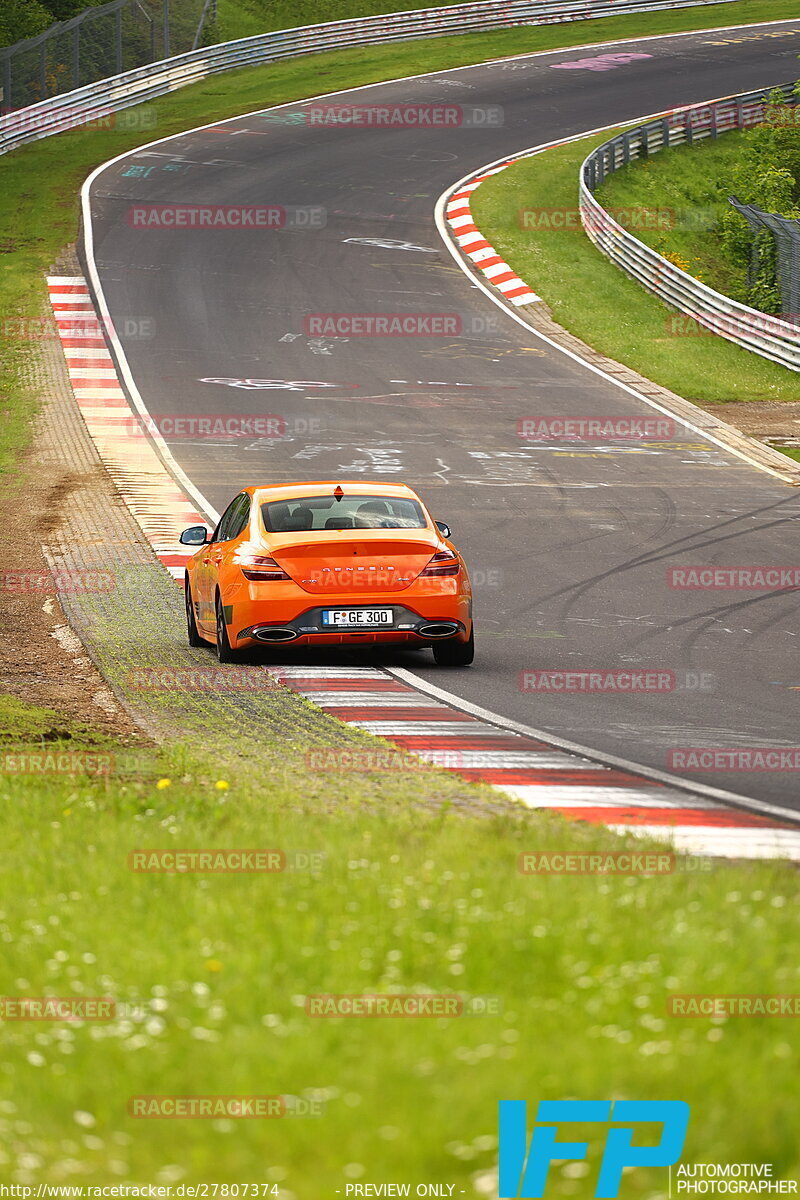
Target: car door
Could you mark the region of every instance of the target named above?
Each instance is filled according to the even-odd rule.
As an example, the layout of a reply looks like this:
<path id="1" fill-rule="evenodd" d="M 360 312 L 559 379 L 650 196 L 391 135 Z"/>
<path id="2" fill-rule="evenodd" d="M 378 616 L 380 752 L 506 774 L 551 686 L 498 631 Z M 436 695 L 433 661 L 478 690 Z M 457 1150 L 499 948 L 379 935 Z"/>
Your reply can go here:
<path id="1" fill-rule="evenodd" d="M 203 553 L 195 573 L 196 598 L 198 606 L 197 623 L 203 632 L 212 632 L 215 628 L 215 595 L 220 568 L 224 554 L 232 537 L 238 536 L 234 529 L 241 531 L 249 516 L 250 498 L 246 493 L 241 493 L 233 499 L 224 512 Z M 240 519 L 244 511 L 244 522 Z"/>
<path id="2" fill-rule="evenodd" d="M 203 614 L 203 624 L 205 629 L 215 628 L 215 597 L 221 571 L 227 557 L 234 550 L 235 542 L 248 524 L 250 515 L 251 497 L 246 493 L 241 493 L 229 505 L 224 514 L 210 544 L 206 548 L 207 553 L 203 556 L 204 580 L 204 594 L 201 610 Z"/>

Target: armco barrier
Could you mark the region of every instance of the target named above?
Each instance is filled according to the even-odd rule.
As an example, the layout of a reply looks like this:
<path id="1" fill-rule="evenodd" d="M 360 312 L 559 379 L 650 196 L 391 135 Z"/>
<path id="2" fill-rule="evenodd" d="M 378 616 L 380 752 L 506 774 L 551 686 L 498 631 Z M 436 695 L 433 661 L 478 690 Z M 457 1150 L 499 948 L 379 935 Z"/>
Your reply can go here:
<path id="1" fill-rule="evenodd" d="M 735 4 L 738 0 L 512 0 L 499 4 L 494 0 L 481 0 L 475 3 L 331 22 L 279 31 L 208 47 L 159 62 L 85 86 L 0 117 L 0 155 L 24 144 L 73 128 L 227 70 L 263 64 L 315 52 L 526 25 L 551 24 L 641 12 L 698 7 L 720 2 Z"/>
<path id="2" fill-rule="evenodd" d="M 593 151 L 582 164 L 580 175 L 580 206 L 582 223 L 589 238 L 612 261 L 658 297 L 718 335 L 794 371 L 800 371 L 800 327 L 741 304 L 721 294 L 684 272 L 627 231 L 595 200 L 594 191 L 610 173 L 636 159 L 642 159 L 662 149 L 681 144 L 693 144 L 725 132 L 749 127 L 763 119 L 766 99 L 773 91 L 781 91 L 789 104 L 797 103 L 793 83 L 675 112 L 614 137 Z"/>

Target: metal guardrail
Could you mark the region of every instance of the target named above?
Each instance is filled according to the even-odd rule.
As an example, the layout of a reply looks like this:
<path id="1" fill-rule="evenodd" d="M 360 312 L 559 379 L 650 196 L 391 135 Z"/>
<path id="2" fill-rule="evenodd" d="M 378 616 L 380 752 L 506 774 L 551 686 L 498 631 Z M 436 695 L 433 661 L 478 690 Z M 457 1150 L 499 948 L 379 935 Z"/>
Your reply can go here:
<path id="1" fill-rule="evenodd" d="M 584 229 L 597 248 L 645 288 L 710 331 L 794 371 L 800 371 L 800 329 L 786 320 L 758 311 L 722 295 L 667 260 L 624 228 L 596 199 L 593 193 L 609 174 L 632 161 L 642 159 L 671 146 L 697 143 L 728 131 L 747 128 L 762 121 L 768 95 L 779 90 L 790 105 L 798 102 L 793 83 L 740 95 L 714 103 L 682 109 L 614 137 L 594 150 L 583 162 L 580 173 L 580 211 Z"/>
<path id="2" fill-rule="evenodd" d="M 222 72 L 322 51 L 521 26 L 558 23 L 652 11 L 705 6 L 714 3 L 734 3 L 738 0 L 511 0 L 498 6 L 495 0 L 478 0 L 478 2 L 324 23 L 279 31 L 208 47 L 132 70 L 63 94 L 0 117 L 0 155 L 19 146 L 79 126 Z"/>

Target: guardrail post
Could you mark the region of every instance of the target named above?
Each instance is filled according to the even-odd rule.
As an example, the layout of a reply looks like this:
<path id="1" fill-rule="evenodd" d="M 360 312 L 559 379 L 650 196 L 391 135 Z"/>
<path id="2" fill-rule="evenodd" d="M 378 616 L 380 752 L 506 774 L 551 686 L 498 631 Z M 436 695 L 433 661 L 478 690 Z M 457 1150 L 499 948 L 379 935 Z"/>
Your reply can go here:
<path id="1" fill-rule="evenodd" d="M 668 116 L 667 117 L 662 118 L 662 148 L 669 148 L 671 144 L 670 137 L 670 125 Z"/>
<path id="2" fill-rule="evenodd" d="M 167 59 L 170 55 L 170 25 L 169 0 L 163 0 L 163 57 Z"/>
<path id="3" fill-rule="evenodd" d="M 630 163 L 631 155 L 630 133 L 626 132 L 623 136 L 623 165 L 627 165 Z"/>
<path id="4" fill-rule="evenodd" d="M 118 8 L 115 13 L 115 44 L 116 66 L 116 73 L 121 74 L 123 69 L 122 52 L 122 9 Z"/>
<path id="5" fill-rule="evenodd" d="M 717 106 L 715 104 L 711 106 L 711 118 L 710 122 L 711 136 L 716 139 L 718 137 L 717 114 Z"/>

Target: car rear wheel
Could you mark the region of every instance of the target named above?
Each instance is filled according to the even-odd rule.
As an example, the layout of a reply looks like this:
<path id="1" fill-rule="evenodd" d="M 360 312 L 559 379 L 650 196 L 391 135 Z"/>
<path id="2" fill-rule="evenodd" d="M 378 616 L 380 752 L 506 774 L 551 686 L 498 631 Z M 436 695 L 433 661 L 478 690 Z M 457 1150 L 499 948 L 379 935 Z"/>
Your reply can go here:
<path id="1" fill-rule="evenodd" d="M 189 645 L 193 647 L 202 647 L 206 645 L 199 633 L 196 622 L 193 602 L 188 577 L 185 581 L 185 602 L 186 614 L 187 636 Z"/>
<path id="2" fill-rule="evenodd" d="M 225 623 L 223 607 L 218 593 L 216 599 L 216 652 L 218 661 L 223 664 L 234 662 L 236 658 L 236 654 L 230 644 Z"/>
<path id="3" fill-rule="evenodd" d="M 474 659 L 474 627 L 471 631 L 469 639 L 465 642 L 450 639 L 435 643 L 432 648 L 436 664 L 443 667 L 465 667 L 471 665 Z"/>

